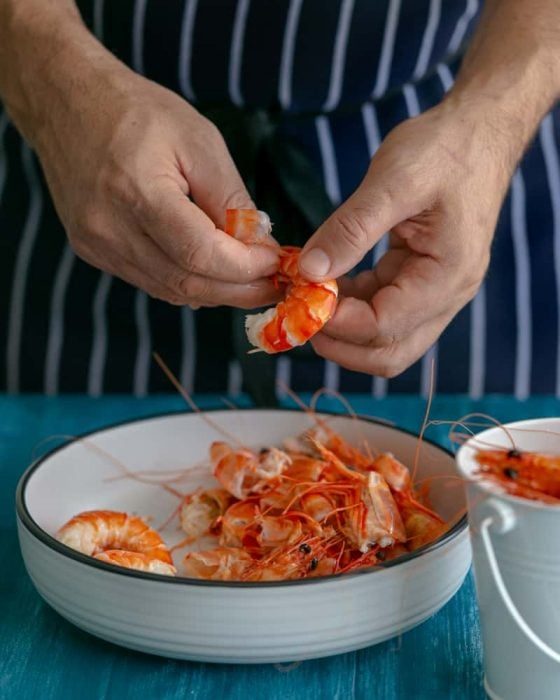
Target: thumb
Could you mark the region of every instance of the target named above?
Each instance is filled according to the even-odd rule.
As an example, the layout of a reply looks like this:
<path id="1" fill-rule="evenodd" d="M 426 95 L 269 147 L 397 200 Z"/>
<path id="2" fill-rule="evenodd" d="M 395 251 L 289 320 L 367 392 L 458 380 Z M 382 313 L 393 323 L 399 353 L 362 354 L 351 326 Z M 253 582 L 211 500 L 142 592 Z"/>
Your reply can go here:
<path id="1" fill-rule="evenodd" d="M 392 187 L 379 183 L 377 178 L 369 174 L 356 192 L 327 219 L 305 245 L 299 259 L 300 273 L 307 278 L 318 281 L 327 278 L 337 278 L 352 269 L 379 240 L 386 232 L 411 215 L 410 206 L 402 196 L 394 196 Z"/>

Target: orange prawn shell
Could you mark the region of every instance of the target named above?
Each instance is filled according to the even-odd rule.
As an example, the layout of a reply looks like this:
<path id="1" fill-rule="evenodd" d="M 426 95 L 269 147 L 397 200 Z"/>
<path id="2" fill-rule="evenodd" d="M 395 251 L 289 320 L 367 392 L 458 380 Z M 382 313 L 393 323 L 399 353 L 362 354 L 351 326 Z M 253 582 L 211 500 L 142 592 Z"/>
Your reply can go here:
<path id="1" fill-rule="evenodd" d="M 150 528 L 142 518 L 122 512 L 103 510 L 81 512 L 75 516 L 59 529 L 56 536 L 62 543 L 84 554 L 95 557 L 109 551 L 119 550 L 127 552 L 131 555 L 141 555 L 136 561 L 143 560 L 146 565 L 150 561 L 159 561 L 169 566 L 173 564 L 171 555 L 161 536 L 154 529 Z M 121 566 L 127 566 L 127 563 L 120 563 Z M 129 568 L 138 568 L 131 565 Z"/>
<path id="2" fill-rule="evenodd" d="M 525 451 L 493 449 L 495 450 L 481 450 L 475 455 L 481 471 L 485 478 L 490 478 L 511 494 L 532 500 L 555 503 L 560 499 L 560 456 L 550 455 Z M 508 477 L 508 472 L 515 474 L 515 478 Z"/>
<path id="3" fill-rule="evenodd" d="M 183 563 L 185 575 L 197 578 L 211 580 L 241 580 L 245 572 L 253 561 L 250 555 L 244 549 L 233 547 L 222 546 L 209 550 L 194 552 L 189 552 L 185 557 Z"/>
<path id="4" fill-rule="evenodd" d="M 151 573 L 156 573 L 174 576 L 176 573 L 176 569 L 173 565 L 158 558 L 145 554 L 123 550 L 106 550 L 94 556 L 96 560 L 114 565 Z"/>
<path id="5" fill-rule="evenodd" d="M 253 346 L 270 354 L 286 351 L 304 344 L 319 331 L 332 316 L 336 308 L 338 293 L 338 285 L 334 279 L 318 283 L 308 281 L 300 275 L 298 263 L 301 248 L 291 246 L 280 247 L 279 269 L 271 278 L 276 285 L 287 284 L 286 297 L 275 307 L 261 314 L 246 316 L 246 326 L 248 338 Z M 266 213 L 253 210 L 227 210 L 225 232 L 246 243 L 263 243 L 267 237 L 262 232 L 271 225 Z"/>

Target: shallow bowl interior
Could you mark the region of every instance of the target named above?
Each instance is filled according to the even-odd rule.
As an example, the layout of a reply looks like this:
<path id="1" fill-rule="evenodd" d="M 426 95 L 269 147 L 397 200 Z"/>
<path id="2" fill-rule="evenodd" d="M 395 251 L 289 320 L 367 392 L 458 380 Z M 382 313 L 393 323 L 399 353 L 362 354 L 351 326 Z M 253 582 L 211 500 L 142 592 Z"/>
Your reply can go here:
<path id="1" fill-rule="evenodd" d="M 31 468 L 20 485 L 19 512 L 24 524 L 29 523 L 49 545 L 59 547 L 52 539 L 59 527 L 76 513 L 92 509 L 111 509 L 137 513 L 147 518 L 155 526 L 161 525 L 178 505 L 178 497 L 164 489 L 159 482 L 166 481 L 168 485 L 182 493 L 214 483 L 208 467 L 208 447 L 213 440 L 224 439 L 224 433 L 251 447 L 281 445 L 285 438 L 299 434 L 314 425 L 314 419 L 302 412 L 286 410 L 225 410 L 206 413 L 211 422 L 197 414 L 173 414 L 131 422 L 94 433 L 55 450 Z M 416 436 L 400 429 L 366 419 L 320 414 L 321 418 L 353 444 L 362 446 L 366 441 L 373 449 L 391 452 L 411 468 L 414 463 L 418 442 Z M 426 440 L 421 447 L 417 478 L 421 481 L 432 478 L 430 494 L 434 510 L 450 521 L 464 508 L 463 489 L 453 485 L 454 460 L 451 454 Z M 173 545 L 182 537 L 174 522 L 162 531 L 167 543 Z M 127 469 L 143 480 L 125 475 Z M 92 566 L 103 566 L 98 562 L 87 558 Z M 463 519 L 454 529 L 466 526 Z M 70 557 L 72 551 L 62 548 Z"/>

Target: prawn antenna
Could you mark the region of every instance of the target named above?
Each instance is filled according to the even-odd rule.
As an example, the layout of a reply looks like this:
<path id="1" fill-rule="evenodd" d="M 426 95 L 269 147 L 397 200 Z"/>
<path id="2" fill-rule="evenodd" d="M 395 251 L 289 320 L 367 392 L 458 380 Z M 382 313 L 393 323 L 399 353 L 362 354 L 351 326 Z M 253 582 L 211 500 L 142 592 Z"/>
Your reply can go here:
<path id="1" fill-rule="evenodd" d="M 198 407 L 192 398 L 173 373 L 165 362 L 157 352 L 153 352 L 153 357 L 155 361 L 174 387 L 193 411 L 201 416 L 205 422 L 229 440 L 238 445 L 243 446 L 241 442 L 234 436 L 214 421 Z"/>
<path id="2" fill-rule="evenodd" d="M 428 424 L 432 401 L 434 393 L 435 379 L 435 361 L 432 357 L 430 372 L 430 381 L 428 398 L 423 421 L 416 446 L 412 476 L 412 483 L 414 483 L 418 467 L 422 443 L 425 431 Z"/>

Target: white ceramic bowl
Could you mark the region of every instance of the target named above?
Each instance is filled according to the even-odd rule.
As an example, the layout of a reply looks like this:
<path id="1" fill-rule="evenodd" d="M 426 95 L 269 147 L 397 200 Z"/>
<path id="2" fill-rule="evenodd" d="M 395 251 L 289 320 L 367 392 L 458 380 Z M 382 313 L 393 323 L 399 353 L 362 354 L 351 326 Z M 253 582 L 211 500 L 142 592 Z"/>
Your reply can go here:
<path id="1" fill-rule="evenodd" d="M 90 633 L 123 646 L 169 657 L 216 662 L 245 663 L 282 662 L 337 654 L 381 642 L 421 623 L 441 608 L 459 588 L 469 568 L 471 557 L 465 517 L 438 541 L 395 562 L 354 574 L 291 582 L 227 583 L 164 577 L 116 568 L 82 555 L 60 544 L 52 536 L 61 525 L 78 511 L 99 508 L 124 510 L 154 517 L 154 523 L 162 522 L 177 504 L 177 499 L 160 488 L 129 479 L 108 480 L 118 474 L 114 461 L 100 454 L 99 447 L 134 470 L 164 471 L 204 462 L 210 442 L 218 438 L 216 431 L 195 414 L 174 414 L 126 423 L 98 432 L 54 450 L 23 475 L 16 494 L 20 545 L 27 570 L 40 595 L 65 618 Z M 211 419 L 250 446 L 274 445 L 312 426 L 311 418 L 300 412 L 284 410 L 211 411 Z M 336 430 L 355 443 L 364 439 L 381 450 L 389 450 L 408 465 L 413 463 L 417 440 L 413 434 L 365 419 L 325 416 Z M 427 442 L 423 446 L 419 477 L 454 474 L 454 458 L 444 449 Z M 432 490 L 433 505 L 442 516 L 452 518 L 464 505 L 461 489 L 445 489 L 444 480 L 435 479 Z M 200 466 L 192 468 L 190 482 L 181 484 L 185 491 L 205 482 Z M 165 539 L 181 537 L 175 531 Z"/>

